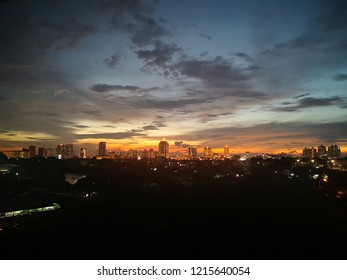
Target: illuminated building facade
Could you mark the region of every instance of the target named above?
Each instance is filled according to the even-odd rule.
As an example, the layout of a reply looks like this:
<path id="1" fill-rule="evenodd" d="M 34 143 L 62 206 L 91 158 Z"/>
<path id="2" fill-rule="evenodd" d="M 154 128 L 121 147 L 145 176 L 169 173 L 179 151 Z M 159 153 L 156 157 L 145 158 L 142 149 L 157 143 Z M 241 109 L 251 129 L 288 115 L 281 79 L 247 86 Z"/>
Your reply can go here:
<path id="1" fill-rule="evenodd" d="M 149 149 L 148 154 L 148 158 L 153 159 L 154 159 L 156 155 L 155 156 L 155 151 L 153 149 Z"/>
<path id="2" fill-rule="evenodd" d="M 322 157 L 323 156 L 327 155 L 327 151 L 326 146 L 322 145 L 321 145 L 319 146 L 318 147 L 318 156 Z"/>
<path id="3" fill-rule="evenodd" d="M 312 159 L 316 157 L 317 157 L 317 151 L 314 147 L 310 148 L 305 147 L 303 150 L 302 156 L 305 158 L 308 158 Z"/>
<path id="4" fill-rule="evenodd" d="M 168 158 L 169 156 L 169 144 L 164 137 L 159 143 L 158 150 L 158 155 L 159 157 L 163 157 Z"/>
<path id="5" fill-rule="evenodd" d="M 45 150 L 45 157 L 50 157 L 54 156 L 54 153 L 52 148 L 48 148 L 46 149 Z"/>
<path id="6" fill-rule="evenodd" d="M 196 158 L 197 156 L 197 151 L 196 147 L 189 146 L 188 149 L 188 154 L 189 158 Z"/>
<path id="7" fill-rule="evenodd" d="M 87 157 L 87 149 L 85 148 L 80 148 L 80 158 L 86 159 Z"/>
<path id="8" fill-rule="evenodd" d="M 65 159 L 72 158 L 73 156 L 73 145 L 71 144 L 60 144 L 56 146 L 56 157 L 59 159 Z"/>
<path id="9" fill-rule="evenodd" d="M 337 158 L 341 157 L 341 151 L 339 146 L 335 145 L 332 145 L 328 147 L 328 156 L 332 158 Z"/>
<path id="10" fill-rule="evenodd" d="M 212 157 L 212 151 L 211 147 L 208 146 L 204 148 L 204 157 Z"/>

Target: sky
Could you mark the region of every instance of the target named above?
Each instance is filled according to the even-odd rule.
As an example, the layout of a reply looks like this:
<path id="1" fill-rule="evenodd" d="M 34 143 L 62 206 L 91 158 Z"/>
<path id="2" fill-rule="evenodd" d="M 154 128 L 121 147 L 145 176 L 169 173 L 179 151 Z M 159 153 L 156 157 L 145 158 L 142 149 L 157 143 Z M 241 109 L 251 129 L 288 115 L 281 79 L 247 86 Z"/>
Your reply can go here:
<path id="1" fill-rule="evenodd" d="M 347 153 L 347 2 L 335 0 L 294 0 L 290 1 L 276 0 L 159 0 L 80 0 L 76 1 L 12 0 L 0 0 L 0 149 L 13 149 L 31 145 L 53 147 L 61 143 L 72 144 L 76 147 L 87 147 L 89 155 L 95 152 L 100 141 L 107 141 L 107 149 L 121 150 L 157 148 L 160 140 L 164 137 L 169 141 L 171 151 L 184 151 L 189 144 L 201 149 L 207 145 L 217 152 L 228 144 L 231 153 L 252 152 L 280 153 L 301 152 L 304 147 L 338 144 Z"/>

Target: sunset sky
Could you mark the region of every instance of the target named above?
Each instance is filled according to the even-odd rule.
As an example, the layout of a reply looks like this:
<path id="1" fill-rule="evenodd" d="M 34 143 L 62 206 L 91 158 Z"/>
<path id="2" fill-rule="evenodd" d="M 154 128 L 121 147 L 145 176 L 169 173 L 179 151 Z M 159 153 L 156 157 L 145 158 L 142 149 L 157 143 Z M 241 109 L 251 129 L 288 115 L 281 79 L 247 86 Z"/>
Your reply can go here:
<path id="1" fill-rule="evenodd" d="M 204 0 L 200 1 L 184 0 L 141 1 L 133 0 L 89 0 L 69 1 L 1 0 L 0 8 L 0 148 L 7 149 L 26 147 L 30 145 L 53 147 L 60 143 L 74 144 L 76 148 L 87 147 L 89 153 L 94 153 L 99 141 L 106 141 L 108 149 L 131 149 L 155 148 L 164 136 L 172 147 L 183 148 L 188 144 L 201 148 L 208 145 L 217 150 L 228 144 L 231 152 L 279 152 L 300 151 L 306 146 L 338 144 L 347 153 L 347 1 L 259 0 Z"/>

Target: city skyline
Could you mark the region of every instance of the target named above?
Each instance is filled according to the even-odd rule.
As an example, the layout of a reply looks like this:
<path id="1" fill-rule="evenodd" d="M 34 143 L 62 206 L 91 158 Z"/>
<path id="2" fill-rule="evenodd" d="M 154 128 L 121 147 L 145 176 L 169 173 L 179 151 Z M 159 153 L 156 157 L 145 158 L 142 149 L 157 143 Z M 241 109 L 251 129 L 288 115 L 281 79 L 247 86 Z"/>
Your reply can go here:
<path id="1" fill-rule="evenodd" d="M 218 148 L 218 152 L 223 153 L 224 145 L 229 145 L 230 153 L 254 152 L 261 153 L 301 152 L 304 147 L 335 144 L 341 147 L 341 152 L 347 152 L 347 70 L 346 66 L 347 8 L 344 1 L 241 1 L 165 1 L 115 0 L 99 1 L 83 1 L 46 3 L 42 1 L 1 1 L 0 6 L 1 21 L 0 68 L 0 150 L 36 146 L 54 147 L 60 143 L 68 143 L 92 151 L 101 142 L 107 142 L 107 149 L 131 150 L 158 147 L 158 139 L 170 137 L 170 151 L 185 149 L 189 146 Z"/>

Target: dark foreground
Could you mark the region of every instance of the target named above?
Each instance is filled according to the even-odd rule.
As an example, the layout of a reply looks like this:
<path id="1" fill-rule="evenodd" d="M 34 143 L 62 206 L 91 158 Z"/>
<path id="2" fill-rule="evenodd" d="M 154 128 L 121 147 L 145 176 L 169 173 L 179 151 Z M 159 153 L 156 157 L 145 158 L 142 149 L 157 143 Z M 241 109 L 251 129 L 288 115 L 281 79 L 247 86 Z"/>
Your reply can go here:
<path id="1" fill-rule="evenodd" d="M 241 177 L 230 176 L 223 178 L 203 178 L 188 182 L 181 179 L 173 180 L 164 177 L 157 177 L 156 184 L 151 183 L 139 173 L 123 174 L 108 170 L 93 172 L 75 185 L 71 186 L 61 181 L 60 175 L 51 175 L 44 179 L 27 181 L 14 181 L 8 178 L 3 182 L 26 186 L 32 199 L 43 201 L 58 202 L 63 206 L 60 210 L 17 218 L 2 219 L 2 229 L 0 236 L 2 259 L 346 259 L 347 245 L 346 208 L 344 203 L 316 188 L 310 180 L 295 180 L 282 176 L 276 176 L 266 168 L 258 168 L 247 169 Z M 89 199 L 81 196 L 95 191 L 95 196 Z M 63 196 L 60 187 L 70 189 Z M 3 196 L 3 201 L 18 200 Z M 45 192 L 41 189 L 49 183 Z"/>

